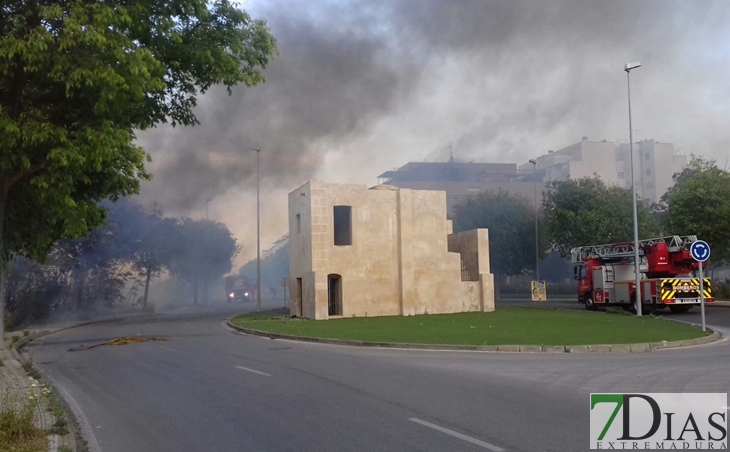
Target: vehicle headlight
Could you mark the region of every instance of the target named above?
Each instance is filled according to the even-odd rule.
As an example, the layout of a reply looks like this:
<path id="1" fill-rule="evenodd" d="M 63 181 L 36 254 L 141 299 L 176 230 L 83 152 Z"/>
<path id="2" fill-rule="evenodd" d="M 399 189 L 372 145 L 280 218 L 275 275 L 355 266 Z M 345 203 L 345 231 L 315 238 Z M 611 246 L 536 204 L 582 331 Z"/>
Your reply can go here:
<path id="1" fill-rule="evenodd" d="M 244 294 L 245 296 L 249 296 L 249 292 L 245 292 Z"/>
<path id="2" fill-rule="evenodd" d="M 230 292 L 229 297 L 233 298 L 235 297 L 235 293 L 231 293 Z"/>

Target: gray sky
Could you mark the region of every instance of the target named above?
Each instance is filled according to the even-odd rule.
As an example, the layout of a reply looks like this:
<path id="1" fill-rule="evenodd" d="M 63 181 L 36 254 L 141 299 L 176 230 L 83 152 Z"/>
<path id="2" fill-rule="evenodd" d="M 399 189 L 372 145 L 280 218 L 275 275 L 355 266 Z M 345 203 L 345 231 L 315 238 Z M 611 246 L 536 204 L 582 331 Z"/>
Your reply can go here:
<path id="1" fill-rule="evenodd" d="M 280 54 L 265 72 L 267 84 L 252 88 L 236 88 L 231 96 L 216 88 L 200 99 L 197 114 L 203 125 L 188 129 L 162 127 L 140 134 L 140 141 L 152 156 L 153 181 L 143 186 L 142 195 L 146 202 L 156 201 L 171 215 L 205 216 L 205 200 L 210 198 L 210 217 L 229 225 L 243 247 L 239 264 L 255 255 L 255 155 L 248 147 L 261 147 L 262 193 L 262 245 L 264 249 L 287 231 L 286 194 L 311 178 L 374 185 L 378 174 L 413 160 L 441 160 L 447 158 L 449 145 L 459 160 L 522 163 L 531 157 L 578 142 L 583 135 L 595 140 L 628 141 L 625 62 L 640 61 L 644 66 L 632 73 L 632 103 L 635 137 L 675 143 L 675 148 L 724 161 L 730 154 L 730 1 L 489 1 L 485 0 L 267 1 L 250 0 L 243 5 L 253 17 L 266 19 L 279 43 Z"/>

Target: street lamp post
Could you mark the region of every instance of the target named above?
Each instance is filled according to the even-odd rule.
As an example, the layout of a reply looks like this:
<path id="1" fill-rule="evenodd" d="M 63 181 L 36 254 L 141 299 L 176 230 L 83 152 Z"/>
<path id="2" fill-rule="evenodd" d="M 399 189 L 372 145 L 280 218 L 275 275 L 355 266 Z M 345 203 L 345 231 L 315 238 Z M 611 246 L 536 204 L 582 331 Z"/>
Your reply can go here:
<path id="1" fill-rule="evenodd" d="M 256 173 L 257 195 L 257 311 L 261 311 L 261 281 L 260 258 L 260 182 L 259 159 L 260 149 L 254 148 L 249 149 L 256 152 Z"/>
<path id="2" fill-rule="evenodd" d="M 635 186 L 636 182 L 634 170 L 633 140 L 632 131 L 631 101 L 630 90 L 630 71 L 638 68 L 642 65 L 638 62 L 626 64 L 624 69 L 627 74 L 628 104 L 630 144 L 631 176 L 632 205 L 633 221 L 634 245 L 635 271 L 635 296 L 636 312 L 637 316 L 642 316 L 642 310 L 641 283 L 640 268 L 639 245 L 638 222 L 637 207 L 636 190 Z"/>
<path id="3" fill-rule="evenodd" d="M 535 214 L 534 212 L 535 230 L 535 242 L 536 276 L 536 280 L 540 282 L 539 265 L 539 256 L 538 233 L 538 215 L 537 194 L 537 190 L 536 169 L 537 161 L 533 159 L 529 159 L 529 163 L 533 164 L 533 171 L 534 193 L 534 206 Z"/>

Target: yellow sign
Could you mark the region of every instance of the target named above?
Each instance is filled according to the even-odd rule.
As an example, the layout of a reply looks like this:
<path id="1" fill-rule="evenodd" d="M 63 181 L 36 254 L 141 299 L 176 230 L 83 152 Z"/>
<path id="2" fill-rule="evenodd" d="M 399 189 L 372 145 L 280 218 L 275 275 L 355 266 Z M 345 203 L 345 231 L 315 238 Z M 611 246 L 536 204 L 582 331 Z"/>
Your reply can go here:
<path id="1" fill-rule="evenodd" d="M 531 287 L 532 301 L 546 301 L 547 297 L 546 296 L 546 285 L 545 281 L 531 281 Z"/>

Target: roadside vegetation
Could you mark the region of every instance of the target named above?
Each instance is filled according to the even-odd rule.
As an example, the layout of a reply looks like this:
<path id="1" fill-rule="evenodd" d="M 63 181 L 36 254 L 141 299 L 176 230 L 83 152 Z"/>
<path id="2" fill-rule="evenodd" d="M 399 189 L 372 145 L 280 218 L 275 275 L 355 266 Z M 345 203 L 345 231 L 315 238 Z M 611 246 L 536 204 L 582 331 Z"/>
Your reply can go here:
<path id="1" fill-rule="evenodd" d="M 351 318 L 323 321 L 317 321 L 262 313 L 242 315 L 231 321 L 237 326 L 275 333 L 301 336 L 379 342 L 433 344 L 494 345 L 565 345 L 620 344 L 686 340 L 706 336 L 699 328 L 690 325 L 669 321 L 653 316 L 636 317 L 611 314 L 523 308 L 503 308 L 491 313 L 462 313 L 452 314 L 358 318 Z"/>
<path id="2" fill-rule="evenodd" d="M 34 416 L 37 400 L 33 399 L 23 402 L 13 399 L 9 394 L 0 395 L 0 451 L 27 452 L 44 452 L 48 450 L 47 432 L 34 426 Z"/>

